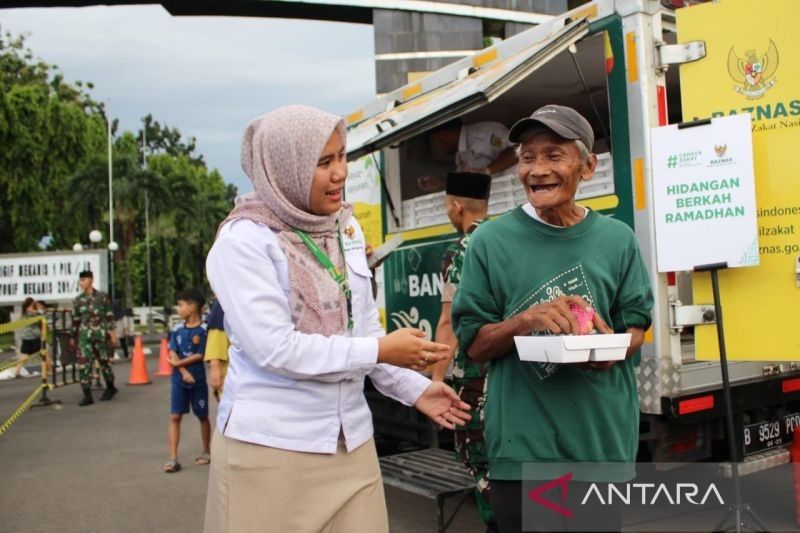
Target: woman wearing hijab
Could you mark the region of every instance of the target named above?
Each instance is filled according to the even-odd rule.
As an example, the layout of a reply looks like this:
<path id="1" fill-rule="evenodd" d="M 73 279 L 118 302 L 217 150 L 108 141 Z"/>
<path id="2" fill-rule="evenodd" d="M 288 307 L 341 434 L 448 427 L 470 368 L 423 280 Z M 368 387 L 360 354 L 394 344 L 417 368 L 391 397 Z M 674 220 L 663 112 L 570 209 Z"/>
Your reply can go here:
<path id="1" fill-rule="evenodd" d="M 254 531 L 388 533 L 388 522 L 379 465 L 372 436 L 372 418 L 362 390 L 367 375 L 381 392 L 421 411 L 442 427 L 452 428 L 469 419 L 466 406 L 449 387 L 429 380 L 416 372 L 445 357 L 449 346 L 427 341 L 420 330 L 401 329 L 384 336 L 373 300 L 361 229 L 342 199 L 347 172 L 344 123 L 339 117 L 305 106 L 287 106 L 261 116 L 247 126 L 242 145 L 242 167 L 253 182 L 255 191 L 241 198 L 221 226 L 207 260 L 208 278 L 225 312 L 225 326 L 231 340 L 230 363 L 214 436 L 205 525 L 206 533 Z"/>

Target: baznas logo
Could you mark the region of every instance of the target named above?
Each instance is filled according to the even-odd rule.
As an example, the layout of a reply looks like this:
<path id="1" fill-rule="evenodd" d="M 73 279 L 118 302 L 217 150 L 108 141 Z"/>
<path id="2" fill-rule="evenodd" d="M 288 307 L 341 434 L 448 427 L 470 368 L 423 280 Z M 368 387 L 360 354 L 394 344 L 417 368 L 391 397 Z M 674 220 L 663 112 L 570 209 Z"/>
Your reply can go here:
<path id="1" fill-rule="evenodd" d="M 727 149 L 727 145 L 715 145 L 714 148 L 716 155 L 721 158 L 725 156 Z"/>
<path id="2" fill-rule="evenodd" d="M 774 86 L 777 80 L 774 78 L 779 62 L 778 50 L 774 42 L 770 39 L 767 52 L 759 55 L 752 49 L 745 52 L 745 58 L 738 57 L 732 46 L 728 55 L 728 72 L 732 79 L 740 85 L 734 86 L 734 91 L 743 95 L 749 99 L 757 99 L 762 97 L 764 93 Z"/>

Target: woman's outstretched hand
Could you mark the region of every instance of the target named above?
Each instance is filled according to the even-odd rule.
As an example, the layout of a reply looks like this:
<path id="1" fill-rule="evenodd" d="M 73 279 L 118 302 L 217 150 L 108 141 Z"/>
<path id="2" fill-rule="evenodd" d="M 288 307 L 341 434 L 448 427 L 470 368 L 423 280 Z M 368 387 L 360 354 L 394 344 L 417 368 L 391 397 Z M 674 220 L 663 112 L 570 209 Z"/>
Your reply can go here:
<path id="1" fill-rule="evenodd" d="M 416 402 L 414 406 L 438 425 L 451 430 L 457 425 L 462 426 L 472 418 L 468 412 L 472 407 L 460 399 L 454 390 L 442 382 L 438 381 L 432 383 L 423 393 Z"/>
<path id="2" fill-rule="evenodd" d="M 378 363 L 385 363 L 404 368 L 420 371 L 432 364 L 447 358 L 450 350 L 448 345 L 426 340 L 424 332 L 418 329 L 410 328 L 402 328 L 378 339 Z"/>

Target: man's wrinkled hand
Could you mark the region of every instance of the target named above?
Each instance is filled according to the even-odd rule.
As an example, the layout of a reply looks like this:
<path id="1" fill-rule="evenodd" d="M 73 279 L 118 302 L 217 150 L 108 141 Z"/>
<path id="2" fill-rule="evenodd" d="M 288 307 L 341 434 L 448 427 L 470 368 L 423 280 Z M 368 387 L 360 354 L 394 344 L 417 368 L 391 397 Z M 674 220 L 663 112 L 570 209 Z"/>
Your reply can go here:
<path id="1" fill-rule="evenodd" d="M 553 300 L 532 306 L 523 312 L 523 319 L 533 332 L 548 332 L 556 335 L 567 334 L 579 334 L 581 330 L 577 317 L 570 308 L 571 304 L 584 308 L 590 308 L 589 304 L 580 296 L 572 295 L 564 295 Z"/>

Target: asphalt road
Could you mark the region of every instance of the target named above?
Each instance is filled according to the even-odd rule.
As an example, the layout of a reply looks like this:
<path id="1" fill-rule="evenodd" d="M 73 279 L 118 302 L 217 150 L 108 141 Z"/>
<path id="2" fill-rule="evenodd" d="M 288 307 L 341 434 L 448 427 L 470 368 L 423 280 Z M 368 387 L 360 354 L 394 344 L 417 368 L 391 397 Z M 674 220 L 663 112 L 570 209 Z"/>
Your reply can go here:
<path id="1" fill-rule="evenodd" d="M 169 404 L 169 379 L 154 377 L 157 366 L 156 357 L 149 357 L 148 366 L 153 385 L 120 386 L 120 392 L 112 402 L 99 402 L 87 407 L 77 407 L 81 392 L 76 384 L 50 391 L 49 397 L 63 401 L 63 408 L 39 407 L 28 410 L 0 439 L 0 532 L 143 532 L 201 532 L 209 467 L 193 466 L 193 459 L 200 454 L 199 425 L 191 415 L 183 419 L 180 456 L 184 469 L 176 474 L 164 474 L 161 467 L 168 458 L 167 427 Z M 387 487 L 386 494 L 392 533 L 432 532 L 436 530 L 436 508 L 432 500 Z M 0 382 L 0 423 L 5 420 L 39 384 L 38 377 Z M 473 501 L 468 501 L 459 512 L 449 531 L 475 533 L 484 531 Z M 119 384 L 128 380 L 129 363 L 118 363 L 113 366 Z M 212 400 L 212 420 L 216 408 Z"/>

